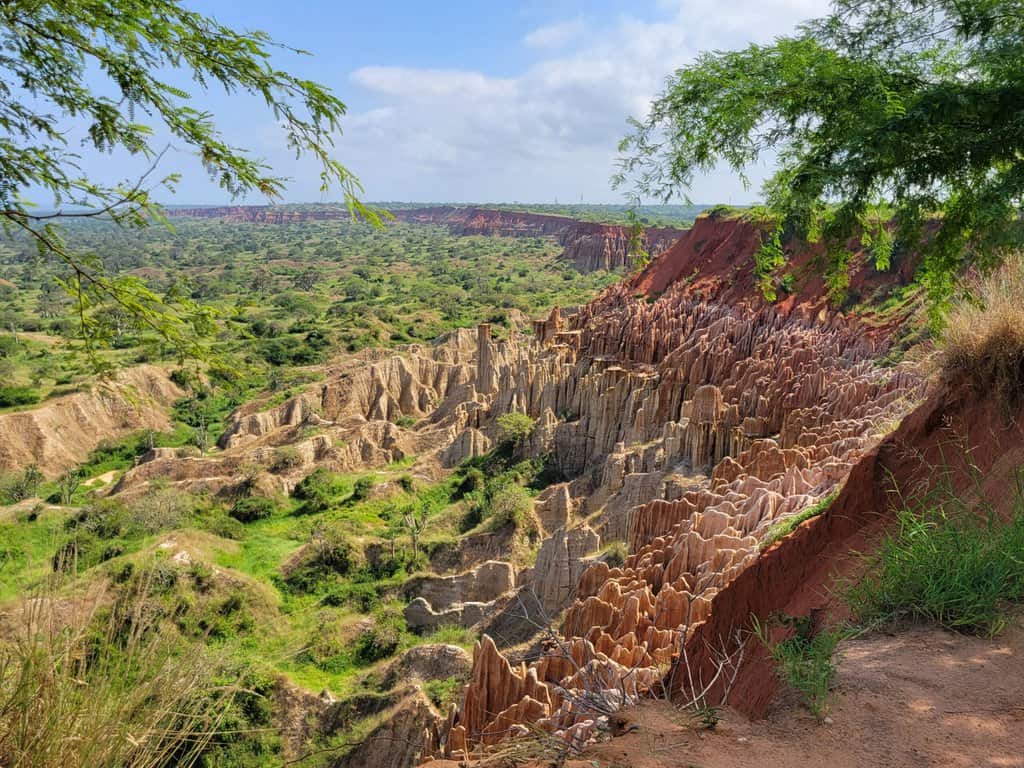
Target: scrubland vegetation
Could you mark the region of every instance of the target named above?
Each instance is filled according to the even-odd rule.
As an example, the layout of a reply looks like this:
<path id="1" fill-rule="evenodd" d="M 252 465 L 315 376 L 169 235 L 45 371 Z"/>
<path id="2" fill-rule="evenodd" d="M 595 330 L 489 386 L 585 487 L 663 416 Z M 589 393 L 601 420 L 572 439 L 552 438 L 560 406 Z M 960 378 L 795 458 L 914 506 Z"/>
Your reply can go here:
<path id="1" fill-rule="evenodd" d="M 78 222 L 69 230 L 84 250 L 96 252 L 111 273 L 141 276 L 159 294 L 184 295 L 216 310 L 216 331 L 208 344 L 217 363 L 209 372 L 219 384 L 218 401 L 197 404 L 220 418 L 248 396 L 265 389 L 284 399 L 290 387 L 312 374 L 301 371 L 339 353 L 430 341 L 453 329 L 488 320 L 499 334 L 517 319 L 537 315 L 555 305 L 577 305 L 616 278 L 610 273 L 581 274 L 557 258 L 561 248 L 550 239 L 459 238 L 439 227 L 393 224 L 384 230 L 339 220 L 285 225 L 230 224 L 214 220 L 174 218 L 173 229 L 154 228 L 128 233 L 98 222 Z M 96 362 L 113 367 L 140 362 L 175 363 L 178 355 L 139 321 L 113 306 L 97 315 L 110 346 L 90 359 L 80 341 L 69 298 L 40 264 L 33 243 L 17 240 L 0 244 L 0 270 L 15 286 L 0 285 L 0 408 L 32 405 L 47 397 L 72 391 L 90 379 Z"/>

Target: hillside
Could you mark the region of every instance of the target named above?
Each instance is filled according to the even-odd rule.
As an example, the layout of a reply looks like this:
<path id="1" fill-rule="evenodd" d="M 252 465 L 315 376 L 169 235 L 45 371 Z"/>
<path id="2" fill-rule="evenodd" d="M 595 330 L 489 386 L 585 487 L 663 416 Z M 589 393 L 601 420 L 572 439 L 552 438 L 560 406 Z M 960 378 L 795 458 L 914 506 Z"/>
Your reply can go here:
<path id="1" fill-rule="evenodd" d="M 793 242 L 785 268 L 772 276 L 782 295 L 768 302 L 753 271 L 762 226 L 750 218 L 715 214 L 702 217 L 640 272 L 620 280 L 578 307 L 556 307 L 539 319 L 457 329 L 432 341 L 324 355 L 283 391 L 257 390 L 222 408 L 219 423 L 196 420 L 197 405 L 217 394 L 195 376 L 181 377 L 175 416 L 206 444 L 161 441 L 104 447 L 82 464 L 83 483 L 64 496 L 54 483 L 39 486 L 49 505 L 24 499 L 9 512 L 8 574 L 20 582 L 38 580 L 60 552 L 73 554 L 78 582 L 120 591 L 154 568 L 174 571 L 172 591 L 147 598 L 158 614 L 179 600 L 171 625 L 182 643 L 227 644 L 244 675 L 259 673 L 269 707 L 261 719 L 267 735 L 240 740 L 225 752 L 248 766 L 318 754 L 324 765 L 406 768 L 430 756 L 460 760 L 539 729 L 579 748 L 605 737 L 588 700 L 616 709 L 649 697 L 694 695 L 678 665 L 708 682 L 707 699 L 728 695 L 729 720 L 768 713 L 781 688 L 764 649 L 749 637 L 751 617 L 844 615 L 834 596 L 839 579 L 856 572 L 854 554 L 888 527 L 891 491 L 911 494 L 938 464 L 952 467 L 952 491 L 964 492 L 971 477 L 942 454 L 950 439 L 962 439 L 994 490 L 1004 486 L 1024 441 L 991 403 L 979 409 L 961 387 L 937 385 L 919 361 L 920 306 L 910 257 L 881 272 L 857 241 L 846 297 L 831 296 L 812 266 L 820 254 Z M 514 242 L 531 243 L 551 221 L 459 214 L 449 237 L 504 238 L 524 227 Z M 54 403 L 5 417 L 40 420 Z M 665 715 L 641 707 L 643 729 Z M 721 659 L 736 661 L 724 691 Z M 2 594 L 17 592 L 5 573 Z M 262 228 L 262 221 L 225 225 Z"/>

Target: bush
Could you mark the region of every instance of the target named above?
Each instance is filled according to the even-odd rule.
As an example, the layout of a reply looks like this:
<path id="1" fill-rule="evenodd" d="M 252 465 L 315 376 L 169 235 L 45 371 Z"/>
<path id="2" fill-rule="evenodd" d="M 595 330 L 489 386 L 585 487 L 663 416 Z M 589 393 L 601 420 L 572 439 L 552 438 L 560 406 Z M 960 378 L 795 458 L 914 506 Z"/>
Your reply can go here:
<path id="1" fill-rule="evenodd" d="M 302 458 L 298 450 L 292 446 L 282 446 L 275 449 L 272 461 L 270 467 L 270 471 L 274 473 L 282 473 L 302 465 Z"/>
<path id="2" fill-rule="evenodd" d="M 424 691 L 433 704 L 442 711 L 446 711 L 450 705 L 457 702 L 463 686 L 461 681 L 454 677 L 443 679 L 428 680 L 424 685 Z"/>
<path id="3" fill-rule="evenodd" d="M 389 657 L 394 654 L 401 642 L 403 633 L 406 629 L 405 621 L 400 609 L 395 606 L 385 606 L 375 610 L 372 626 L 363 630 L 357 638 L 355 644 L 355 656 L 358 662 L 368 665 Z"/>
<path id="4" fill-rule="evenodd" d="M 245 538 L 245 530 L 242 524 L 237 520 L 222 512 L 218 512 L 201 520 L 201 527 L 214 535 L 224 538 L 234 540 L 241 540 Z"/>
<path id="5" fill-rule="evenodd" d="M 532 509 L 532 499 L 529 494 L 524 488 L 514 485 L 507 485 L 497 490 L 490 501 L 488 517 L 491 521 L 494 528 L 502 528 L 510 526 L 518 529 L 522 526 Z"/>
<path id="6" fill-rule="evenodd" d="M 21 472 L 10 474 L 0 478 L 0 504 L 13 504 L 35 496 L 43 480 L 42 474 L 36 465 L 31 465 Z"/>
<path id="7" fill-rule="evenodd" d="M 602 560 L 611 568 L 617 568 L 622 566 L 629 555 L 628 546 L 624 541 L 611 541 L 602 549 Z"/>
<path id="8" fill-rule="evenodd" d="M 76 768 L 120 768 L 124 766 L 150 766 L 193 765 L 220 736 L 223 709 L 230 705 L 236 685 L 227 685 L 223 655 L 214 649 L 197 647 L 183 654 L 176 632 L 160 632 L 146 593 L 134 592 L 117 612 L 105 610 L 110 595 L 98 594 L 80 610 L 68 611 L 59 583 L 52 583 L 24 603 L 20 621 L 9 628 L 12 638 L 0 645 L 0 765 Z M 124 633 L 123 616 L 132 615 L 136 630 Z M 145 738 L 129 738 L 129 734 L 143 734 Z"/>
<path id="9" fill-rule="evenodd" d="M 34 388 L 25 386 L 4 386 L 0 388 L 0 407 L 31 405 L 38 403 L 41 399 L 39 391 Z"/>
<path id="10" fill-rule="evenodd" d="M 250 523 L 271 517 L 276 509 L 275 503 L 270 499 L 263 497 L 244 497 L 237 500 L 228 513 L 231 517 L 242 523 Z"/>
<path id="11" fill-rule="evenodd" d="M 457 500 L 462 498 L 477 491 L 483 490 L 486 480 L 483 472 L 479 468 L 471 467 L 465 470 L 465 473 L 458 483 L 453 494 L 453 499 Z"/>
<path id="12" fill-rule="evenodd" d="M 787 685 L 798 693 L 804 706 L 820 720 L 829 712 L 831 688 L 837 669 L 835 653 L 839 642 L 847 637 L 847 632 L 837 629 L 815 630 L 814 621 L 811 617 L 774 616 L 772 622 L 790 629 L 792 633 L 788 638 L 775 643 L 770 641 L 768 625 L 761 625 L 755 622 L 755 633 L 768 650 L 776 666 L 776 672 Z"/>
<path id="13" fill-rule="evenodd" d="M 759 545 L 762 550 L 766 549 L 791 533 L 803 522 L 817 516 L 827 509 L 838 494 L 838 491 L 833 491 L 802 511 L 773 522 L 768 528 Z"/>
<path id="14" fill-rule="evenodd" d="M 1010 256 L 1002 266 L 986 279 L 976 284 L 972 299 L 961 303 L 951 311 L 941 338 L 941 366 L 946 377 L 951 380 L 964 379 L 971 382 L 979 392 L 995 392 L 1010 408 L 1019 405 L 1024 396 L 1024 254 L 1017 253 Z"/>
<path id="15" fill-rule="evenodd" d="M 365 501 L 368 497 L 375 484 L 374 478 L 370 477 L 361 477 L 356 480 L 350 497 L 349 501 L 354 502 Z"/>
<path id="16" fill-rule="evenodd" d="M 318 468 L 298 483 L 292 491 L 292 496 L 305 502 L 301 511 L 308 513 L 318 513 L 323 512 L 330 508 L 340 490 L 338 483 L 334 475 L 324 468 Z"/>
<path id="17" fill-rule="evenodd" d="M 524 413 L 516 412 L 510 412 L 497 417 L 497 422 L 499 433 L 499 441 L 518 446 L 532 434 L 535 424 L 534 420 Z"/>
<path id="18" fill-rule="evenodd" d="M 1005 626 L 1005 612 L 1009 602 L 1024 600 L 1024 504 L 1018 492 L 1016 508 L 1010 519 L 979 515 L 954 499 L 940 506 L 899 511 L 897 529 L 884 539 L 877 551 L 869 557 L 865 577 L 848 590 L 847 599 L 855 616 L 863 622 L 885 621 L 903 617 L 935 623 L 954 630 L 992 634 L 998 633 Z"/>

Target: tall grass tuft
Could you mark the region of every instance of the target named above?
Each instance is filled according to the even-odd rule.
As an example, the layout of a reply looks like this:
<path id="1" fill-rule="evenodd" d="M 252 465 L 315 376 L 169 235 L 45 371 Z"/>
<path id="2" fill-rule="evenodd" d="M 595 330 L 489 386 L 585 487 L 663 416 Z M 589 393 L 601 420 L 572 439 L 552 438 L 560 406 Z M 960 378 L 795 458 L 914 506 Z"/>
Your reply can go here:
<path id="1" fill-rule="evenodd" d="M 970 299 L 962 302 L 951 311 L 941 338 L 941 368 L 948 379 L 967 379 L 980 391 L 997 393 L 1008 407 L 1018 407 L 1024 400 L 1024 253 L 1014 253 L 992 274 L 976 283 Z"/>
<path id="2" fill-rule="evenodd" d="M 8 614 L 17 617 L 9 635 L 0 637 L 0 764 L 6 768 L 156 768 L 193 765 L 217 735 L 222 713 L 228 709 L 230 690 L 211 685 L 220 667 L 211 655 L 192 647 L 185 653 L 173 633 L 162 632 L 149 613 L 144 593 L 114 606 L 106 593 L 63 598 L 56 580 Z"/>
<path id="3" fill-rule="evenodd" d="M 948 481 L 939 479 L 934 490 L 915 503 L 906 505 L 898 513 L 896 528 L 869 557 L 865 577 L 848 587 L 846 597 L 855 616 L 865 624 L 905 618 L 930 622 L 958 631 L 994 635 L 1005 626 L 1007 608 L 1014 602 L 1024 600 L 1024 489 L 1019 476 L 1012 512 L 1002 516 L 990 508 L 979 511 L 966 500 L 951 493 Z"/>

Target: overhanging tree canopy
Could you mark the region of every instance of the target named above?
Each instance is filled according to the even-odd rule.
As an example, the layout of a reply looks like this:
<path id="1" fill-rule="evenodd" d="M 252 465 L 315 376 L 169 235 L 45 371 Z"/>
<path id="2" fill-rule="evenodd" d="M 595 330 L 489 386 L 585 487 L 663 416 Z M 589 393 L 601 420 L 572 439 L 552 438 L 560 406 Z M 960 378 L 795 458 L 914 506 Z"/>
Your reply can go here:
<path id="1" fill-rule="evenodd" d="M 900 243 L 926 251 L 921 276 L 938 308 L 950 295 L 965 263 L 988 268 L 1021 242 L 1020 211 L 1024 185 L 1024 2 L 1020 0 L 835 0 L 831 15 L 802 24 L 794 35 L 739 51 L 707 53 L 672 75 L 644 121 L 632 121 L 633 131 L 622 143 L 623 156 L 616 184 L 635 183 L 637 193 L 667 199 L 690 188 L 696 174 L 724 163 L 740 175 L 766 152 L 777 153 L 778 170 L 764 188 L 767 203 L 795 236 L 823 236 L 835 258 L 833 268 L 844 268 L 843 245 L 856 232 L 880 226 L 869 215 L 878 203 L 892 203 Z M 879 266 L 885 268 L 888 248 L 879 248 Z"/>
<path id="2" fill-rule="evenodd" d="M 298 155 L 308 155 L 319 161 L 322 191 L 339 187 L 352 213 L 378 222 L 378 214 L 359 203 L 360 183 L 330 152 L 346 106 L 325 87 L 273 67 L 271 51 L 282 47 L 263 32 L 237 32 L 172 0 L 7 0 L 0 4 L 0 220 L 8 234 L 21 230 L 36 240 L 43 255 L 65 265 L 63 282 L 76 299 L 82 336 L 90 346 L 103 338 L 104 328 L 96 310 L 113 302 L 186 353 L 197 353 L 195 338 L 210 329 L 210 312 L 179 294 L 158 295 L 138 279 L 106 275 L 98 259 L 73 252 L 62 239 L 54 223 L 68 217 L 104 217 L 126 227 L 143 227 L 160 218 L 160 208 L 152 196 L 156 189 L 173 189 L 178 175 L 159 175 L 158 164 L 163 151 L 154 138 L 158 126 L 170 134 L 177 145 L 195 152 L 212 178 L 234 197 L 253 191 L 271 199 L 280 197 L 287 181 L 258 159 L 225 141 L 211 115 L 197 107 L 191 93 L 166 81 L 171 70 L 186 73 L 200 92 L 216 86 L 261 97 L 281 127 L 287 144 Z M 122 150 L 142 158 L 150 168 L 136 180 L 118 184 L 90 178 L 80 170 L 76 141 L 103 152 Z M 40 189 L 52 196 L 54 212 L 39 213 L 23 197 Z M 83 136 L 68 135 L 73 124 L 84 125 Z"/>

